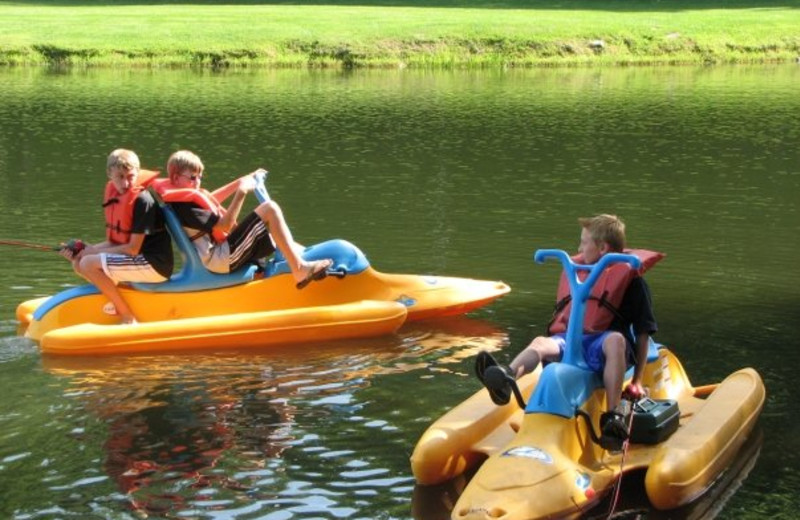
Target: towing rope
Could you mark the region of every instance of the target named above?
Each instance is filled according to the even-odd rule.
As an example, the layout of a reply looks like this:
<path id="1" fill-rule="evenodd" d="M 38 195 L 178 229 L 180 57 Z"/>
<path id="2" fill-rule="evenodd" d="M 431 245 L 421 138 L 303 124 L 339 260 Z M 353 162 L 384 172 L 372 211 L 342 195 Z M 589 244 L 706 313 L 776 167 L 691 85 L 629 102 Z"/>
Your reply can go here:
<path id="1" fill-rule="evenodd" d="M 627 439 L 623 442 L 622 451 L 620 462 L 620 469 L 617 481 L 614 485 L 614 494 L 607 517 L 607 520 L 611 519 L 617 507 L 620 493 L 625 461 L 630 442 L 630 434 L 632 429 L 633 415 L 634 417 L 633 402 L 631 405 L 631 410 L 628 419 L 627 431 L 628 435 Z"/>

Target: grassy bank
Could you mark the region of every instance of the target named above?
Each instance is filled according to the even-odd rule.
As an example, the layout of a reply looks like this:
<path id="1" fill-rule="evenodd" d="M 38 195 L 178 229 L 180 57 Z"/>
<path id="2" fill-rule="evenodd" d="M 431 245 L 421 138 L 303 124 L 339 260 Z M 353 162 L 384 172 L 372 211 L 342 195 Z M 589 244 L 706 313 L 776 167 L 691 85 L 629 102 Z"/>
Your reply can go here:
<path id="1" fill-rule="evenodd" d="M 797 60 L 800 55 L 800 0 L 773 1 L 599 0 L 556 1 L 398 0 L 259 2 L 230 2 L 158 3 L 133 0 L 98 3 L 72 0 L 0 3 L 0 64 L 181 66 L 372 67 L 489 67 L 567 64 L 735 63 Z"/>

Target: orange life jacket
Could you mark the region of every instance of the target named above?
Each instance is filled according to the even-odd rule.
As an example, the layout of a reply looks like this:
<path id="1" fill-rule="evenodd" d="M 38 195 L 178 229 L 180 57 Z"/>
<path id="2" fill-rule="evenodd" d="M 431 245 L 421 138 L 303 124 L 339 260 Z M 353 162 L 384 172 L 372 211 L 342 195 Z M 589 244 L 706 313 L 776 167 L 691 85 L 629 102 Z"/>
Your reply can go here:
<path id="1" fill-rule="evenodd" d="M 117 244 L 127 244 L 130 238 L 133 219 L 134 203 L 139 193 L 159 175 L 159 171 L 140 170 L 137 179 L 137 184 L 133 186 L 124 194 L 119 194 L 113 182 L 109 181 L 105 187 L 103 203 L 106 231 L 106 239 L 110 242 Z"/>
<path id="2" fill-rule="evenodd" d="M 623 251 L 638 257 L 641 261 L 640 269 L 634 269 L 629 263 L 616 263 L 609 266 L 601 273 L 592 289 L 591 294 L 586 304 L 583 328 L 584 333 L 598 333 L 609 329 L 614 319 L 619 313 L 618 309 L 626 291 L 631 282 L 635 277 L 640 276 L 666 255 L 658 252 L 640 249 L 633 249 Z M 566 277 L 566 273 L 562 272 L 557 293 L 556 304 L 553 318 L 548 327 L 548 335 L 566 332 L 571 306 L 571 300 L 569 283 Z M 579 279 L 583 282 L 588 276 L 588 271 L 579 270 Z M 571 258 L 576 263 L 583 263 L 582 255 L 577 255 Z"/>
<path id="3" fill-rule="evenodd" d="M 221 217 L 225 215 L 226 209 L 214 198 L 213 194 L 202 188 L 197 189 L 185 188 L 174 188 L 167 178 L 153 185 L 165 202 L 170 203 L 175 202 L 179 203 L 184 202 L 192 203 Z M 211 234 L 215 243 L 222 243 L 227 239 L 228 233 L 215 228 Z M 195 240 L 206 233 L 201 231 L 190 237 L 191 240 Z"/>

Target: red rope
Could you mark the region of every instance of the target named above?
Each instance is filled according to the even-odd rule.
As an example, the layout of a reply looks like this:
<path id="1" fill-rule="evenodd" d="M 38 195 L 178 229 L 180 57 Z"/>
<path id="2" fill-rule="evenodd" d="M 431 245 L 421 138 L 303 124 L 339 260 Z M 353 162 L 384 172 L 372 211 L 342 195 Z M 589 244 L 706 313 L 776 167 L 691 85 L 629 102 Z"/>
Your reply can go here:
<path id="1" fill-rule="evenodd" d="M 33 249 L 49 251 L 54 251 L 58 249 L 50 246 L 48 246 L 19 241 L 13 240 L 0 240 L 0 245 L 6 245 Z"/>
<path id="2" fill-rule="evenodd" d="M 633 403 L 631 403 L 631 409 L 628 420 L 627 433 L 628 431 L 628 438 L 623 442 L 622 453 L 620 463 L 620 472 L 617 481 L 614 485 L 615 489 L 613 498 L 611 502 L 607 520 L 611 519 L 618 504 L 625 461 L 630 442 L 630 433 L 632 428 L 633 416 L 634 415 L 633 408 Z"/>

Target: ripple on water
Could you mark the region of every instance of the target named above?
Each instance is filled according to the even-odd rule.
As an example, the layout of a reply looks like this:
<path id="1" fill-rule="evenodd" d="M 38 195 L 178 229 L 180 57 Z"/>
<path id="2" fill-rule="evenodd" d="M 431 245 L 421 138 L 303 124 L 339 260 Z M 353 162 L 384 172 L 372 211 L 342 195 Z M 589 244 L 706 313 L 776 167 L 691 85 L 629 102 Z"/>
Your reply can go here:
<path id="1" fill-rule="evenodd" d="M 38 355 L 39 351 L 36 343 L 30 339 L 10 334 L 16 334 L 17 326 L 17 322 L 4 321 L 0 323 L 0 359 L 0 363 L 12 361 L 24 357 L 34 355 Z"/>

